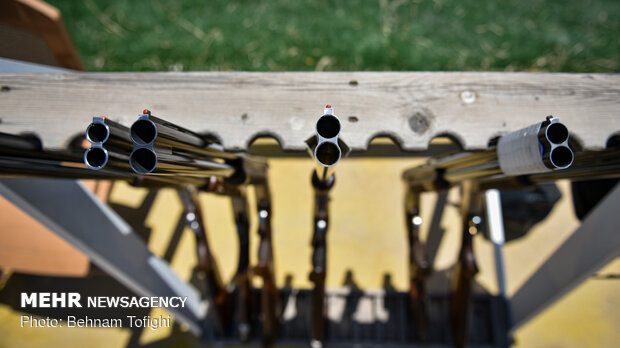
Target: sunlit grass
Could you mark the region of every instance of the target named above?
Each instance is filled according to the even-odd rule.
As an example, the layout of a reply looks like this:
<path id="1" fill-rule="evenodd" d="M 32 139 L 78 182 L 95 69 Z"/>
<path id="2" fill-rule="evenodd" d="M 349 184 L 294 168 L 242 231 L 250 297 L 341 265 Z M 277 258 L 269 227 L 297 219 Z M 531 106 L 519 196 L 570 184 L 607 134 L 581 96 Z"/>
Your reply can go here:
<path id="1" fill-rule="evenodd" d="M 556 71 L 620 71 L 620 0 L 549 1 L 535 0 L 481 1 L 474 0 L 358 1 L 195 1 L 189 0 L 140 2 L 116 0 L 98 1 L 49 0 L 63 12 L 68 30 L 89 70 L 242 70 L 265 71 L 298 70 L 513 70 Z"/>

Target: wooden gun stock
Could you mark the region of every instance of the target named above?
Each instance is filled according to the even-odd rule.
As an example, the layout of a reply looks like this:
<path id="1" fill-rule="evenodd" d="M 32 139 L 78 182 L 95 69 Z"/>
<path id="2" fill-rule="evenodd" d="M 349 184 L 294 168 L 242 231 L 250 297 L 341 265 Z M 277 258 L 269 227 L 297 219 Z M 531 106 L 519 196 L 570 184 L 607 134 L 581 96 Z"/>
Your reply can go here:
<path id="1" fill-rule="evenodd" d="M 322 346 L 325 339 L 325 284 L 327 260 L 327 249 L 326 240 L 329 220 L 328 205 L 330 197 L 329 192 L 335 181 L 333 173 L 329 179 L 324 182 L 317 180 L 316 172 L 313 172 L 312 182 L 315 192 L 314 217 L 314 230 L 311 244 L 313 248 L 312 259 L 313 270 L 310 274 L 309 279 L 314 285 L 312 295 L 312 309 L 311 346 L 315 348 Z"/>
<path id="2" fill-rule="evenodd" d="M 238 237 L 239 245 L 239 255 L 237 269 L 235 275 L 234 281 L 237 291 L 237 301 L 238 323 L 237 330 L 242 341 L 246 343 L 252 330 L 251 323 L 251 312 L 252 308 L 251 295 L 251 287 L 249 273 L 249 231 L 248 204 L 245 190 L 240 188 L 235 196 L 231 196 L 231 200 Z"/>
<path id="3" fill-rule="evenodd" d="M 325 337 L 325 276 L 326 276 L 325 272 L 319 272 L 311 271 L 309 278 L 314 285 L 312 292 L 312 303 L 311 316 L 312 314 L 311 338 L 314 343 L 312 345 L 313 347 L 318 344 L 323 344 Z"/>
<path id="4" fill-rule="evenodd" d="M 410 187 L 407 191 L 405 202 L 406 218 L 406 222 L 409 246 L 409 308 L 414 324 L 414 329 L 418 338 L 422 341 L 428 340 L 428 316 L 426 308 L 427 297 L 425 284 L 426 280 L 432 272 L 432 267 L 428 260 L 425 246 L 419 238 L 419 232 L 422 221 L 421 217 L 419 216 L 420 192 Z"/>
<path id="5" fill-rule="evenodd" d="M 472 287 L 474 276 L 478 273 L 478 269 L 475 259 L 475 255 L 473 249 L 473 237 L 478 231 L 482 219 L 474 214 L 480 203 L 479 197 L 473 190 L 473 184 L 470 182 L 464 182 L 462 186 L 462 201 L 461 205 L 462 231 L 462 242 L 457 263 L 453 275 L 450 302 L 450 313 L 454 343 L 457 348 L 466 347 L 469 343 L 471 324 L 473 297 L 473 291 Z"/>
<path id="6" fill-rule="evenodd" d="M 273 251 L 271 225 L 271 205 L 268 187 L 266 181 L 255 185 L 256 199 L 259 218 L 259 232 L 260 238 L 258 253 L 258 264 L 254 269 L 255 273 L 262 278 L 263 286 L 261 293 L 261 308 L 263 319 L 263 346 L 267 347 L 272 346 L 276 339 L 281 310 L 278 290 L 275 281 L 275 270 L 273 258 Z"/>
<path id="7" fill-rule="evenodd" d="M 223 284 L 215 258 L 211 252 L 207 236 L 197 191 L 193 186 L 190 186 L 183 190 L 179 190 L 179 196 L 184 204 L 185 210 L 186 223 L 194 233 L 196 239 L 197 263 L 195 269 L 199 279 L 204 279 L 208 296 L 211 304 L 213 305 L 216 326 L 218 333 L 223 334 L 227 332 L 230 325 L 231 319 L 229 307 L 229 294 Z"/>

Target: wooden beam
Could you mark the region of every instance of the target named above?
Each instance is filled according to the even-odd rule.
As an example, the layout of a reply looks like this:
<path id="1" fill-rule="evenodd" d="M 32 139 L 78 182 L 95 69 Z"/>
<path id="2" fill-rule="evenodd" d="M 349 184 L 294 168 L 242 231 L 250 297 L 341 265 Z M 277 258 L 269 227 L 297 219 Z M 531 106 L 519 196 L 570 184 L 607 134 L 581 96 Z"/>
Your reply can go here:
<path id="1" fill-rule="evenodd" d="M 162 73 L 70 73 L 48 74 L 0 74 L 0 131 L 9 133 L 34 132 L 40 136 L 45 146 L 54 148 L 63 146 L 72 137 L 81 135 L 93 116 L 104 115 L 129 126 L 143 108 L 150 108 L 155 115 L 202 133 L 211 133 L 220 138 L 227 149 L 243 151 L 258 136 L 270 135 L 279 141 L 284 150 L 304 151 L 304 140 L 313 134 L 314 123 L 326 104 L 331 104 L 343 123 L 342 139 L 355 151 L 364 151 L 375 136 L 390 136 L 406 151 L 420 151 L 426 149 L 432 138 L 446 134 L 457 140 L 465 149 L 483 149 L 496 136 L 543 120 L 546 115 L 554 114 L 571 130 L 573 138 L 586 149 L 602 149 L 612 135 L 620 133 L 620 74 L 572 74 L 481 72 L 302 72 L 262 73 L 240 72 L 202 72 Z"/>

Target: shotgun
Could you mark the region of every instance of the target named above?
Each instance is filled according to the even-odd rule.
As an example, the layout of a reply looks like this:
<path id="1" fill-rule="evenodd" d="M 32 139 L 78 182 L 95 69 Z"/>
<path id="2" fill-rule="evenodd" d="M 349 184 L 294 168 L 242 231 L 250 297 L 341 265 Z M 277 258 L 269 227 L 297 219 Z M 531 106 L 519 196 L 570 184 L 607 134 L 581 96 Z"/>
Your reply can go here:
<path id="1" fill-rule="evenodd" d="M 216 261 L 209 244 L 197 190 L 192 186 L 188 186 L 187 188 L 178 190 L 179 197 L 184 206 L 184 212 L 187 226 L 193 231 L 196 239 L 197 263 L 195 269 L 199 278 L 204 280 L 210 304 L 213 309 L 214 319 L 217 331 L 222 335 L 227 332 L 231 321 L 229 301 L 229 294 L 222 281 Z"/>
<path id="2" fill-rule="evenodd" d="M 247 342 L 251 331 L 251 312 L 252 308 L 251 295 L 251 288 L 249 270 L 249 246 L 249 230 L 248 205 L 245 188 L 239 187 L 236 194 L 230 196 L 238 237 L 239 251 L 238 264 L 234 279 L 234 283 L 237 289 L 237 299 L 238 321 L 237 330 L 242 342 Z"/>
<path id="3" fill-rule="evenodd" d="M 329 213 L 328 206 L 330 199 L 329 194 L 335 183 L 334 167 L 344 155 L 348 154 L 349 149 L 339 137 L 341 130 L 341 122 L 335 115 L 331 106 L 327 104 L 322 115 L 318 119 L 315 126 L 315 135 L 306 141 L 307 147 L 310 154 L 316 161 L 316 166 L 312 173 L 311 181 L 314 192 L 314 229 L 311 244 L 313 249 L 312 256 L 312 270 L 308 279 L 314 284 L 312 292 L 312 308 L 311 312 L 312 320 L 310 345 L 314 348 L 319 348 L 324 346 L 326 321 L 325 292 L 325 285 L 327 261 L 327 248 L 326 239 L 329 222 Z"/>
<path id="4" fill-rule="evenodd" d="M 263 320 L 263 333 L 262 342 L 264 347 L 271 347 L 276 339 L 280 319 L 281 307 L 278 290 L 275 281 L 275 268 L 273 252 L 273 248 L 271 224 L 271 200 L 267 181 L 260 183 L 254 183 L 257 210 L 259 219 L 258 222 L 258 233 L 260 237 L 258 252 L 258 263 L 254 270 L 255 273 L 262 278 L 263 286 L 261 293 L 261 308 Z"/>
<path id="5" fill-rule="evenodd" d="M 428 337 L 428 315 L 426 307 L 427 299 L 425 284 L 426 280 L 432 272 L 432 267 L 429 262 L 425 246 L 419 237 L 419 232 L 422 221 L 419 210 L 421 193 L 418 189 L 408 186 L 405 201 L 405 211 L 409 250 L 409 304 L 411 316 L 413 318 L 414 330 L 418 338 L 422 341 L 426 341 Z"/>
<path id="6" fill-rule="evenodd" d="M 500 137 L 495 148 L 480 152 L 463 152 L 431 159 L 424 165 L 407 170 L 402 174 L 405 180 L 416 186 L 421 186 L 426 190 L 443 190 L 461 181 L 480 179 L 496 175 L 507 175 L 511 176 L 527 174 L 551 172 L 556 170 L 569 168 L 575 160 L 573 150 L 568 146 L 569 134 L 568 129 L 555 118 L 549 115 L 545 121 L 514 131 Z"/>
<path id="7" fill-rule="evenodd" d="M 478 233 L 481 222 L 481 218 L 478 214 L 482 205 L 481 195 L 478 194 L 474 183 L 470 181 L 466 181 L 461 184 L 461 212 L 462 240 L 457 263 L 452 276 L 450 303 L 450 314 L 453 339 L 456 347 L 461 348 L 466 347 L 469 343 L 471 324 L 473 296 L 472 286 L 474 276 L 478 273 L 478 269 L 475 259 L 475 255 L 473 249 L 473 237 Z"/>

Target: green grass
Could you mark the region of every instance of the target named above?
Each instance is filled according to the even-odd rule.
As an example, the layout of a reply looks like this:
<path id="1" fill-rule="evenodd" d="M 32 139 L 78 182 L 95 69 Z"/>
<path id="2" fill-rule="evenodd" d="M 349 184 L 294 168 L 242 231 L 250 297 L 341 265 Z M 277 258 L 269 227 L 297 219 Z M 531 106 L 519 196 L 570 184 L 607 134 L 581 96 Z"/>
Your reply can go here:
<path id="1" fill-rule="evenodd" d="M 144 2 L 117 0 L 98 1 L 48 0 L 62 11 L 67 28 L 88 70 L 97 71 L 202 70 L 239 70 L 262 71 L 303 70 L 483 70 L 574 71 L 608 72 L 620 70 L 620 1 L 616 0 L 505 0 L 501 1 L 461 0 L 295 1 L 189 0 Z"/>

